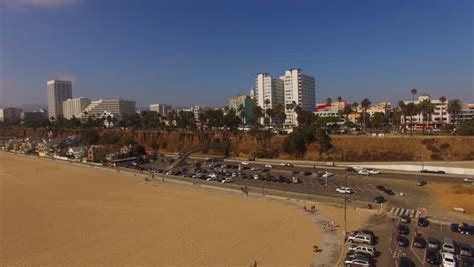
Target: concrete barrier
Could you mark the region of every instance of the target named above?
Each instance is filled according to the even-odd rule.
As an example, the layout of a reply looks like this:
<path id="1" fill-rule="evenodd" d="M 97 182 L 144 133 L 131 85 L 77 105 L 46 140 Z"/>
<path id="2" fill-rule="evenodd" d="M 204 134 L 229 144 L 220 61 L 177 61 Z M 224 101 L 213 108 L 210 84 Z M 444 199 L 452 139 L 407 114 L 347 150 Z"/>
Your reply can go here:
<path id="1" fill-rule="evenodd" d="M 443 171 L 449 174 L 465 175 L 472 176 L 474 175 L 474 168 L 445 167 L 439 166 L 421 165 L 399 164 L 364 164 L 362 165 L 358 164 L 354 164 L 353 167 L 357 167 L 358 166 L 366 168 L 382 169 L 390 170 L 419 172 L 423 169 L 433 171 Z"/>

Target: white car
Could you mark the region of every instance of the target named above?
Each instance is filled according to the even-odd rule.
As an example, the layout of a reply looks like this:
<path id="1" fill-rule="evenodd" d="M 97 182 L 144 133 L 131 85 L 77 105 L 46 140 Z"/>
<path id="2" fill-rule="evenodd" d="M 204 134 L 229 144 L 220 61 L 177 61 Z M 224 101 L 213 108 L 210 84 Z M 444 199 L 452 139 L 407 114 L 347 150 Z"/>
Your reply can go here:
<path id="1" fill-rule="evenodd" d="M 324 178 L 328 178 L 334 176 L 334 174 L 326 171 L 322 176 Z"/>
<path id="2" fill-rule="evenodd" d="M 233 182 L 232 178 L 228 177 L 227 177 L 220 182 L 222 183 L 229 183 Z"/>
<path id="3" fill-rule="evenodd" d="M 380 171 L 375 169 L 367 169 L 366 171 L 371 174 L 380 174 Z"/>
<path id="4" fill-rule="evenodd" d="M 466 178 L 462 181 L 470 183 L 474 183 L 474 179 L 472 178 Z"/>
<path id="5" fill-rule="evenodd" d="M 261 169 L 258 167 L 253 167 L 252 166 L 251 171 L 258 171 Z"/>
<path id="6" fill-rule="evenodd" d="M 265 167 L 268 168 L 273 168 L 273 166 L 269 164 L 266 164 Z"/>
<path id="7" fill-rule="evenodd" d="M 364 169 L 360 170 L 358 172 L 359 175 L 364 175 L 369 176 L 372 174 L 370 172 Z"/>
<path id="8" fill-rule="evenodd" d="M 370 258 L 360 254 L 354 254 L 356 255 L 351 255 L 347 256 L 344 262 L 347 266 L 353 266 L 351 265 L 362 266 L 370 266 L 371 264 Z"/>
<path id="9" fill-rule="evenodd" d="M 289 167 L 293 167 L 294 165 L 290 163 L 281 163 L 282 166 Z"/>
<path id="10" fill-rule="evenodd" d="M 253 178 L 256 180 L 258 180 L 259 179 L 259 175 L 257 174 L 255 174 Z"/>
<path id="11" fill-rule="evenodd" d="M 445 252 L 443 252 L 442 255 L 442 266 L 445 267 L 455 267 L 456 265 L 455 255 L 451 253 Z"/>
<path id="12" fill-rule="evenodd" d="M 249 165 L 249 162 L 245 161 L 242 161 L 241 164 L 244 165 Z"/>
<path id="13" fill-rule="evenodd" d="M 349 194 L 353 193 L 352 189 L 349 187 L 339 187 L 341 188 L 336 188 L 336 191 L 339 193 L 345 194 Z"/>

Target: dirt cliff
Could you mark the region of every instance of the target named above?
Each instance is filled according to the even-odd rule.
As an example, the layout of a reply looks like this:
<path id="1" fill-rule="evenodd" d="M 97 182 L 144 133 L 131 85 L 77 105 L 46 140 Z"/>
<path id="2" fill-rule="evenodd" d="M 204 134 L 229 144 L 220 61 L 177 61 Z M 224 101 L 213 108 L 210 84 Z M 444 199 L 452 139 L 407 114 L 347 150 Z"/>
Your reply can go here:
<path id="1" fill-rule="evenodd" d="M 474 160 L 474 138 L 468 137 L 441 136 L 437 137 L 407 136 L 388 136 L 379 138 L 366 136 L 332 136 L 333 149 L 326 153 L 321 153 L 316 142 L 310 145 L 306 154 L 301 158 L 312 160 L 357 161 L 417 161 Z M 283 153 L 281 146 L 285 136 L 274 136 L 269 138 L 255 137 L 245 134 L 205 133 L 207 134 L 170 132 L 143 131 L 102 130 L 98 132 L 102 139 L 113 136 L 120 140 L 132 139 L 150 149 L 158 146 L 160 151 L 167 152 L 177 152 L 205 146 L 212 144 L 227 144 L 229 156 L 238 156 L 247 157 L 253 155 L 260 157 L 290 159 L 296 159 L 295 156 Z M 11 136 L 37 138 L 48 138 L 48 131 L 44 129 L 32 129 L 18 128 L 16 129 L 0 129 L 0 136 Z M 51 137 L 57 139 L 66 137 L 70 135 L 82 135 L 86 130 L 72 130 L 64 129 L 52 133 Z M 210 150 L 208 154 L 222 154 L 223 150 Z"/>

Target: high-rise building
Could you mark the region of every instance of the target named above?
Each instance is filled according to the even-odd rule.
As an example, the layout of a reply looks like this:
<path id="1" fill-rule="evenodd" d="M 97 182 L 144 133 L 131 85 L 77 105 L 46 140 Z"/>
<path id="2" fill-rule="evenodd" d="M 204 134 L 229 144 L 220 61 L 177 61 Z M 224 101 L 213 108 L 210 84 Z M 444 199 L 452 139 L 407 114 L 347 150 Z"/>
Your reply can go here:
<path id="1" fill-rule="evenodd" d="M 63 102 L 63 114 L 64 118 L 69 119 L 74 118 L 72 117 L 78 118 L 80 117 L 82 113 L 87 107 L 91 102 L 90 99 L 83 97 L 78 97 L 80 98 L 68 99 L 64 101 Z"/>
<path id="2" fill-rule="evenodd" d="M 150 111 L 154 111 L 161 115 L 162 116 L 166 117 L 171 110 L 172 110 L 172 106 L 171 105 L 163 104 L 150 104 Z"/>
<path id="3" fill-rule="evenodd" d="M 258 73 L 256 79 L 256 83 L 255 94 L 257 101 L 257 105 L 261 107 L 265 112 L 268 108 L 272 108 L 279 104 L 284 104 L 284 89 L 283 80 L 276 78 L 272 77 L 267 73 Z"/>
<path id="4" fill-rule="evenodd" d="M 15 108 L 12 107 L 8 108 L 0 109 L 0 122 L 17 122 L 21 120 L 21 116 L 23 111 L 21 108 Z"/>
<path id="5" fill-rule="evenodd" d="M 285 106 L 294 103 L 299 106 L 303 109 L 311 112 L 315 112 L 315 81 L 314 77 L 308 75 L 302 74 L 301 69 L 291 69 L 285 71 L 285 75 L 279 78 L 284 81 L 284 102 Z M 285 124 L 289 126 L 296 126 L 297 122 L 296 113 L 292 110 L 285 108 L 286 114 L 286 119 Z"/>
<path id="6" fill-rule="evenodd" d="M 72 98 L 72 85 L 71 81 L 51 80 L 47 82 L 48 117 L 51 119 L 52 117 L 56 118 L 60 115 L 63 115 L 63 101 Z"/>
<path id="7" fill-rule="evenodd" d="M 122 114 L 127 113 L 134 113 L 136 109 L 136 105 L 134 101 L 119 99 L 101 99 L 96 101 L 92 101 L 82 113 L 82 117 L 102 117 L 104 113 Z"/>
<path id="8" fill-rule="evenodd" d="M 253 109 L 256 105 L 256 99 L 250 96 L 238 96 L 240 97 L 233 98 L 229 100 L 229 107 L 230 109 L 234 109 L 236 112 L 237 116 L 241 117 L 245 125 L 249 125 L 253 124 L 254 120 L 253 115 Z"/>

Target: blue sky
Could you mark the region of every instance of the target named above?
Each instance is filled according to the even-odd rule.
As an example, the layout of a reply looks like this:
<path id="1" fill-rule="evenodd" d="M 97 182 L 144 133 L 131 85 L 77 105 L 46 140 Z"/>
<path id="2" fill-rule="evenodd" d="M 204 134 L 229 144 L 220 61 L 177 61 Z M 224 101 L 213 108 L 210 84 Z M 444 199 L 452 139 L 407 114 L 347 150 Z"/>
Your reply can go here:
<path id="1" fill-rule="evenodd" d="M 473 33 L 473 1 L 469 0 L 359 0 L 268 1 L 260 0 L 219 1 L 87 0 L 0 0 L 0 64 L 0 104 L 11 106 L 33 103 L 46 103 L 46 80 L 60 77 L 73 80 L 73 95 L 92 98 L 118 97 L 136 100 L 139 107 L 153 103 L 168 103 L 181 106 L 196 104 L 215 106 L 226 105 L 229 98 L 254 86 L 255 73 L 267 72 L 279 77 L 287 68 L 300 68 L 306 73 L 316 77 L 317 102 L 340 95 L 352 102 L 368 97 L 374 102 L 386 99 L 395 103 L 402 99 L 410 98 L 410 87 L 437 97 L 459 98 L 465 102 L 474 102 Z"/>

